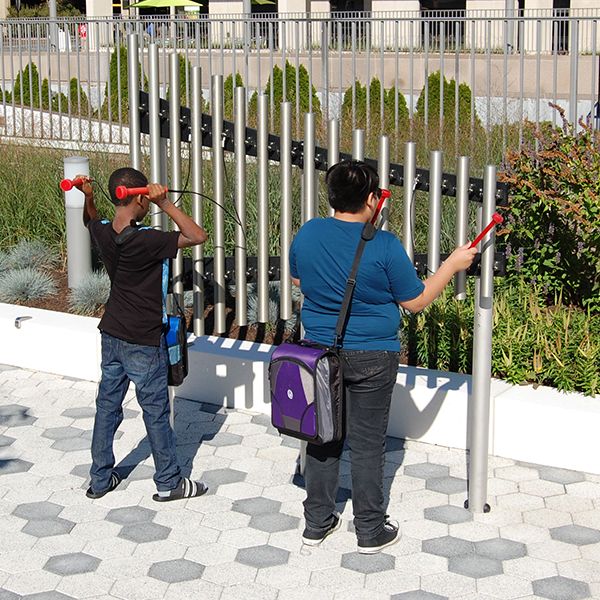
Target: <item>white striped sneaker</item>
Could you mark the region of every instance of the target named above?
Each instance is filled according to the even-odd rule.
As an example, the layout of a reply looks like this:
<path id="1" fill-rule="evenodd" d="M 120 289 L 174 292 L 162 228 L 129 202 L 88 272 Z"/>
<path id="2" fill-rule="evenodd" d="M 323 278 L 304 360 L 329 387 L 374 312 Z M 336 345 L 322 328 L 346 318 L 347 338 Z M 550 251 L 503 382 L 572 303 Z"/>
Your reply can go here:
<path id="1" fill-rule="evenodd" d="M 162 495 L 159 493 L 153 495 L 153 501 L 162 502 L 198 497 L 204 494 L 208 491 L 208 487 L 203 483 L 199 481 L 194 481 L 188 478 L 182 478 L 178 486 L 172 490 L 168 495 Z"/>

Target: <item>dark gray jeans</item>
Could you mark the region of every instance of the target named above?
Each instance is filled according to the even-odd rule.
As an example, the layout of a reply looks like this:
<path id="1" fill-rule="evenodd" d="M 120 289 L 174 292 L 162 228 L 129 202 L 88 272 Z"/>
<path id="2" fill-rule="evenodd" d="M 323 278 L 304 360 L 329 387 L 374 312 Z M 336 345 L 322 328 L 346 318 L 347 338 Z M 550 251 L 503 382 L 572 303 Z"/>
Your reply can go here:
<path id="1" fill-rule="evenodd" d="M 343 369 L 345 389 L 345 432 L 351 454 L 352 497 L 355 529 L 359 540 L 367 540 L 377 536 L 382 531 L 385 521 L 385 510 L 383 488 L 383 475 L 385 442 L 392 392 L 398 370 L 399 354 L 395 352 L 342 350 Z M 331 523 L 339 479 L 339 466 L 343 445 L 343 441 L 322 445 L 308 444 L 305 469 L 305 481 L 307 497 L 304 503 L 304 512 L 307 528 L 319 532 L 327 530 Z"/>

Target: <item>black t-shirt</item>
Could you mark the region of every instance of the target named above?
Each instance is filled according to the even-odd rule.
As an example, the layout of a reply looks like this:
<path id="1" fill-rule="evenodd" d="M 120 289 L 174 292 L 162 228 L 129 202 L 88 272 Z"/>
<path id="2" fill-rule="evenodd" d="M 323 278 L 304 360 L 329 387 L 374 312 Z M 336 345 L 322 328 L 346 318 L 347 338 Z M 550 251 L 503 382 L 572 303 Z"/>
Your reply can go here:
<path id="1" fill-rule="evenodd" d="M 168 277 L 168 259 L 177 256 L 179 232 L 166 232 L 143 228 L 135 230 L 120 246 L 120 255 L 116 274 L 114 272 L 117 255 L 117 234 L 109 221 L 95 219 L 87 223 L 91 238 L 98 249 L 108 272 L 112 277 L 111 293 L 99 326 L 100 330 L 128 342 L 142 345 L 159 346 L 163 326 L 164 294 Z"/>

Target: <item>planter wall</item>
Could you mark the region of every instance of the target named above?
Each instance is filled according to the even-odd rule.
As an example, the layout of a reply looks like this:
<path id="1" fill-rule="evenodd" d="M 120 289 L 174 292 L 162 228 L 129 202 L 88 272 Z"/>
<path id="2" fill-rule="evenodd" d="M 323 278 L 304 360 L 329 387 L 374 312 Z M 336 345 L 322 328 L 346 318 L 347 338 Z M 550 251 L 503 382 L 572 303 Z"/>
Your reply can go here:
<path id="1" fill-rule="evenodd" d="M 567 394 L 548 387 L 515 386 L 494 379 L 491 388 L 490 427 L 490 454 L 519 460 L 600 474 L 600 398 L 591 398 L 575 393 Z M 99 380 L 100 342 L 96 319 L 10 305 L 0 304 L 0 363 L 95 381 Z M 210 336 L 189 339 L 190 374 L 182 385 L 175 389 L 177 396 L 234 408 L 246 409 L 270 414 L 267 366 L 273 346 Z M 471 376 L 401 366 L 393 395 L 389 435 L 457 448 L 468 448 L 468 401 L 471 390 Z M 21 328 L 15 327 L 15 318 L 30 315 L 30 320 L 21 321 Z"/>

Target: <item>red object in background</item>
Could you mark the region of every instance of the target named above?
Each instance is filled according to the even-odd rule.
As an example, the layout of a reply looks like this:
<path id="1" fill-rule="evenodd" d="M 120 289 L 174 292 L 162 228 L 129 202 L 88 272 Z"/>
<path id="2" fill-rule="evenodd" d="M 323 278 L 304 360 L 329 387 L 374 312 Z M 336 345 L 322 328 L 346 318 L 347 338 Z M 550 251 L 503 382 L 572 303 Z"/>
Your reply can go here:
<path id="1" fill-rule="evenodd" d="M 148 186 L 144 187 L 128 188 L 125 186 L 117 186 L 115 193 L 117 199 L 122 200 L 129 196 L 142 195 L 148 195 Z M 166 187 L 164 191 L 168 191 Z"/>
<path id="2" fill-rule="evenodd" d="M 78 32 L 81 39 L 86 39 L 87 37 L 87 26 L 85 23 L 81 23 L 78 27 Z"/>
<path id="3" fill-rule="evenodd" d="M 60 183 L 60 188 L 65 192 L 72 190 L 74 186 L 75 187 L 84 183 L 84 179 L 82 178 L 77 178 L 72 180 L 68 179 L 63 179 Z"/>
<path id="4" fill-rule="evenodd" d="M 503 223 L 503 217 L 498 213 L 494 213 L 490 222 L 481 232 L 470 245 L 470 249 L 476 247 L 478 244 L 492 228 L 499 224 Z"/>
<path id="5" fill-rule="evenodd" d="M 371 220 L 371 224 L 374 224 L 379 215 L 384 203 L 386 199 L 391 198 L 391 194 L 390 190 L 385 189 L 381 189 L 381 193 L 379 201 L 375 212 Z"/>

